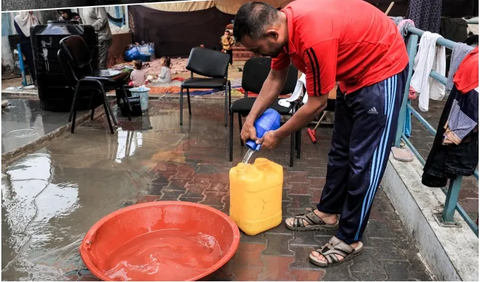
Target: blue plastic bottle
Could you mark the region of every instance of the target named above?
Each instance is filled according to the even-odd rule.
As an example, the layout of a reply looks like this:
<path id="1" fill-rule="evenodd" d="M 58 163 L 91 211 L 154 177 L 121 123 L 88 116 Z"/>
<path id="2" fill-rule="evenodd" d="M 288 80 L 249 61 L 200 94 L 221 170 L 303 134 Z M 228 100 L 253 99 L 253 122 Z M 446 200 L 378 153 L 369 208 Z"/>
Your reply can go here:
<path id="1" fill-rule="evenodd" d="M 269 108 L 255 121 L 254 125 L 256 130 L 257 138 L 262 138 L 266 132 L 280 128 L 281 116 L 278 112 L 273 109 Z M 260 150 L 261 144 L 256 144 L 254 140 L 249 140 L 245 143 L 247 147 L 255 151 Z"/>

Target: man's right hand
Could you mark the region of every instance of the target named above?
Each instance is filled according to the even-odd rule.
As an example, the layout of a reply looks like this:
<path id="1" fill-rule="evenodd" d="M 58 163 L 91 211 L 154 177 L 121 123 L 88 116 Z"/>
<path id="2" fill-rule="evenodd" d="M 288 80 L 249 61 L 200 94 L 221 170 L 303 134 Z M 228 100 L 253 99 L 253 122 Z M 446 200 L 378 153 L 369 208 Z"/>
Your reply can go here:
<path id="1" fill-rule="evenodd" d="M 248 140 L 250 140 L 257 141 L 256 130 L 253 123 L 254 122 L 250 122 L 246 121 L 242 127 L 242 129 L 240 135 L 240 136 L 244 143 Z"/>

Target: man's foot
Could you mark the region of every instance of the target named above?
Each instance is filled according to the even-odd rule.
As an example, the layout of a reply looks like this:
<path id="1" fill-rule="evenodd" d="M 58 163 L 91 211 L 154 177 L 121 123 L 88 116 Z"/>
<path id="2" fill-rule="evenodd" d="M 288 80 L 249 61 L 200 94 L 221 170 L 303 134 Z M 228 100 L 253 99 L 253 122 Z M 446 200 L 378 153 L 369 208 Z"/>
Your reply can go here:
<path id="1" fill-rule="evenodd" d="M 328 267 L 334 265 L 339 264 L 345 261 L 349 260 L 358 255 L 363 251 L 363 246 L 362 242 L 356 242 L 349 245 L 334 236 L 330 240 L 330 241 L 319 249 L 312 252 L 309 256 L 310 261 L 314 264 L 321 267 Z"/>
<path id="2" fill-rule="evenodd" d="M 338 219 L 336 214 L 326 214 L 321 212 L 316 209 L 306 209 L 306 213 L 297 215 L 293 217 L 285 219 L 285 224 L 288 229 L 296 231 L 324 230 L 330 230 L 338 228 Z"/>

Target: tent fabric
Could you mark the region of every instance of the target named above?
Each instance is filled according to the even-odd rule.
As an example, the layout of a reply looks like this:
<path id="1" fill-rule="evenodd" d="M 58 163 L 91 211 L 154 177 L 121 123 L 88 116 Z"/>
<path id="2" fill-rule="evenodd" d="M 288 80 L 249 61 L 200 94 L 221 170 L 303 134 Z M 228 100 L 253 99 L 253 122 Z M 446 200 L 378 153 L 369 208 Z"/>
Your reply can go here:
<path id="1" fill-rule="evenodd" d="M 252 1 L 250 0 L 211 0 L 209 1 L 197 1 L 177 2 L 173 3 L 169 2 L 156 3 L 152 4 L 144 4 L 144 6 L 161 11 L 178 12 L 196 11 L 208 9 L 215 7 L 219 10 L 226 14 L 235 15 L 238 10 L 243 4 Z M 293 0 L 262 0 L 262 2 L 267 3 L 275 7 L 283 7 Z"/>
<path id="2" fill-rule="evenodd" d="M 251 0 L 216 0 L 216 7 L 221 11 L 225 13 L 235 15 L 240 7 L 244 4 L 253 1 Z M 267 3 L 276 8 L 282 8 L 292 1 L 293 0 L 262 0 L 261 2 Z"/>
<path id="3" fill-rule="evenodd" d="M 129 7 L 129 13 L 133 20 L 133 29 L 136 42 L 153 42 L 155 45 L 156 57 L 167 56 L 188 56 L 193 47 L 203 44 L 208 48 L 212 48 L 219 45 L 220 39 L 224 32 L 225 26 L 233 20 L 235 16 L 223 13 L 214 7 L 203 10 L 184 12 L 168 12 L 150 8 L 142 5 Z"/>
<path id="4" fill-rule="evenodd" d="M 215 7 L 215 1 L 186 1 L 184 2 L 164 2 L 149 4 L 144 4 L 144 6 L 154 9 L 162 11 L 175 12 L 179 12 L 196 11 L 203 10 Z"/>

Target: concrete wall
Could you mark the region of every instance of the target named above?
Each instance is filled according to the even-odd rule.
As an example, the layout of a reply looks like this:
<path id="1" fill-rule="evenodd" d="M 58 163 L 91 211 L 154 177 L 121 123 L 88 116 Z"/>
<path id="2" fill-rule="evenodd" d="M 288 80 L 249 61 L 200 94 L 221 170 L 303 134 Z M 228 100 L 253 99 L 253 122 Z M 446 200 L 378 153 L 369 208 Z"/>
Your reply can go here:
<path id="1" fill-rule="evenodd" d="M 427 187 L 420 182 L 423 171 L 423 167 L 417 159 L 412 162 L 400 162 L 391 157 L 382 182 L 382 186 L 405 226 L 413 238 L 425 263 L 437 280 L 444 281 L 478 281 L 479 276 L 478 262 L 479 264 L 478 238 L 457 212 L 454 216 L 458 226 L 446 227 L 437 218 L 437 214 L 441 214 L 446 196 L 440 189 Z"/>

